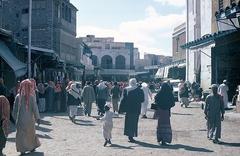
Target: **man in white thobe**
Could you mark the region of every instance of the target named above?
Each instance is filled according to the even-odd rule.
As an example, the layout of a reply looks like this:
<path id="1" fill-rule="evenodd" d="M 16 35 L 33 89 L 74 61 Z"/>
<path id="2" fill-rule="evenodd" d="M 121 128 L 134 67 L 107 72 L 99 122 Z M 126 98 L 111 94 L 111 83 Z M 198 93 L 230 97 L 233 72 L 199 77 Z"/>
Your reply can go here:
<path id="1" fill-rule="evenodd" d="M 218 87 L 218 94 L 220 94 L 223 98 L 224 104 L 224 108 L 227 109 L 228 107 L 228 91 L 229 89 L 227 85 L 227 80 L 224 80 L 222 84 Z"/>

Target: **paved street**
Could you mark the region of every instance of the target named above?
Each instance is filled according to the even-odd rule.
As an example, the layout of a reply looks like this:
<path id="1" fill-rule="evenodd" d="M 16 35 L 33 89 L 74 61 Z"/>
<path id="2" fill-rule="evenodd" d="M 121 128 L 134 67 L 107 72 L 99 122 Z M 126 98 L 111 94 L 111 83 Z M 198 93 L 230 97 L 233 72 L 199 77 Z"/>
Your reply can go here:
<path id="1" fill-rule="evenodd" d="M 215 145 L 206 138 L 206 128 L 203 113 L 199 104 L 191 104 L 189 108 L 181 108 L 178 103 L 172 111 L 172 117 L 171 119 L 173 131 L 173 141 L 172 145 L 163 147 L 159 145 L 156 140 L 156 126 L 157 120 L 149 119 L 140 119 L 139 126 L 139 135 L 137 143 L 129 143 L 127 137 L 123 135 L 123 128 L 124 120 L 123 116 L 114 119 L 113 137 L 112 141 L 113 145 L 110 147 L 103 147 L 104 140 L 102 136 L 102 123 L 98 120 L 92 117 L 79 117 L 76 125 L 71 123 L 66 114 L 42 114 L 44 123 L 38 127 L 37 133 L 42 144 L 40 148 L 34 153 L 28 156 L 87 156 L 85 155 L 92 156 L 97 155 L 102 156 L 119 155 L 123 156 L 158 155 L 162 156 L 166 155 L 170 156 L 197 155 L 239 156 L 240 150 L 240 137 L 239 133 L 240 125 L 240 118 L 231 118 L 228 115 L 223 123 L 222 137 L 223 145 Z M 6 149 L 3 151 L 9 156 L 15 156 L 20 154 L 16 152 L 15 145 L 15 132 L 12 132 L 9 137 Z M 154 113 L 150 110 L 147 117 L 152 117 Z M 96 114 L 96 108 L 92 111 Z"/>

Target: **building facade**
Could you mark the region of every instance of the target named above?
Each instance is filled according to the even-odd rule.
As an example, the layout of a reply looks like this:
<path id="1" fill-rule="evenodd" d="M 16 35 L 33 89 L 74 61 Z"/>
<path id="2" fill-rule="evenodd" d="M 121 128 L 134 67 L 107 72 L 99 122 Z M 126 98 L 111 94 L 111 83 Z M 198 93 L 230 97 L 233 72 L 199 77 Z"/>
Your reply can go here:
<path id="1" fill-rule="evenodd" d="M 126 80 L 130 73 L 134 71 L 135 66 L 134 61 L 134 45 L 133 43 L 123 42 L 114 42 L 114 38 L 110 37 L 104 38 L 100 38 L 96 37 L 93 35 L 88 35 L 85 37 L 80 37 L 79 40 L 85 43 L 91 49 L 92 53 L 92 61 L 94 66 L 102 68 L 100 74 L 104 80 L 119 80 L 122 78 Z"/>
<path id="2" fill-rule="evenodd" d="M 186 43 L 186 23 L 182 23 L 182 24 L 174 28 L 174 31 L 172 35 L 172 51 L 173 61 L 177 61 L 186 59 L 186 49 L 181 48 L 181 44 L 182 45 Z"/>
<path id="3" fill-rule="evenodd" d="M 237 87 L 240 83 L 240 77 L 236 74 L 240 72 L 239 63 L 240 39 L 239 24 L 240 2 L 232 0 L 202 0 L 200 3 L 200 14 L 195 13 L 195 17 L 200 15 L 200 31 L 194 27 L 192 23 L 196 22 L 195 18 L 192 18 L 192 4 L 197 2 L 193 0 L 188 0 L 187 25 L 187 44 L 185 44 L 185 48 L 187 48 L 188 53 L 187 60 L 189 60 L 188 69 L 188 73 L 189 81 L 191 82 L 195 81 L 198 73 L 197 68 L 199 72 L 199 78 L 201 86 L 204 90 L 209 88 L 212 83 L 220 84 L 225 79 L 227 79 L 229 83 L 229 100 L 233 95 Z M 195 38 L 193 31 L 196 31 L 201 34 Z M 196 57 L 193 55 L 197 52 L 200 53 L 200 57 Z"/>
<path id="4" fill-rule="evenodd" d="M 83 72 L 82 66 L 83 68 L 82 62 L 89 63 L 89 58 L 90 57 L 86 58 L 81 49 L 81 45 L 76 38 L 76 16 L 77 8 L 71 4 L 69 0 L 32 0 L 32 36 L 31 41 L 32 49 L 39 49 L 43 50 L 42 53 L 39 50 L 39 56 L 41 56 L 46 52 L 53 51 L 56 57 L 57 63 L 53 63 L 53 66 L 45 66 L 45 62 L 40 62 L 38 58 L 38 66 L 42 66 L 47 70 L 42 71 L 42 75 L 51 75 L 47 78 L 53 80 L 54 77 L 58 77 L 61 75 L 66 78 L 79 80 Z M 24 45 L 28 45 L 28 32 L 29 4 L 29 0 L 1 0 L 0 11 L 5 13 L 0 15 L 1 27 L 12 32 L 12 37 L 18 42 Z M 35 59 L 35 55 L 33 55 L 33 59 Z"/>
<path id="5" fill-rule="evenodd" d="M 79 63 L 79 56 L 77 47 L 76 36 L 76 15 L 77 9 L 67 0 L 33 0 L 32 3 L 32 46 L 41 48 L 54 50 L 57 55 L 63 60 L 67 63 L 72 63 L 76 64 Z M 5 20 L 6 25 L 5 29 L 11 30 L 15 39 L 16 39 L 23 44 L 28 45 L 28 32 L 29 0 L 9 0 L 7 6 L 8 4 L 9 16 L 9 20 Z"/>

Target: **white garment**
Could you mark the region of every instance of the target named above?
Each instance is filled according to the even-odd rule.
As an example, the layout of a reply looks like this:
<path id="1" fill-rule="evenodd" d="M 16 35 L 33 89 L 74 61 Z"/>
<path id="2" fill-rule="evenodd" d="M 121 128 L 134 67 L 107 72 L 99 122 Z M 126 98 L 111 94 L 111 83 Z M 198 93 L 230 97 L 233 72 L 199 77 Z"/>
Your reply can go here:
<path id="1" fill-rule="evenodd" d="M 112 133 L 113 124 L 112 117 L 113 119 L 114 113 L 110 111 L 106 111 L 105 114 L 100 120 L 104 122 L 103 125 L 103 133 L 104 139 L 110 139 L 112 138 L 111 131 Z"/>
<path id="2" fill-rule="evenodd" d="M 104 82 L 100 82 L 97 87 L 101 90 L 105 89 L 107 87 Z"/>
<path id="3" fill-rule="evenodd" d="M 149 95 L 151 98 L 151 92 L 148 87 L 148 86 L 143 85 L 141 89 L 143 90 L 144 94 L 144 101 L 141 105 L 141 115 L 146 115 L 149 102 Z"/>
<path id="4" fill-rule="evenodd" d="M 223 83 L 223 84 L 220 85 L 218 89 L 218 94 L 219 94 L 223 97 L 224 107 L 224 108 L 228 108 L 228 93 L 227 93 L 229 89 L 227 85 Z"/>
<path id="5" fill-rule="evenodd" d="M 182 88 L 183 86 L 184 88 L 184 82 L 180 82 L 178 85 L 178 101 L 181 102 L 180 93 L 180 92 Z"/>
<path id="6" fill-rule="evenodd" d="M 69 116 L 72 117 L 77 116 L 78 108 L 78 106 L 76 105 L 70 105 L 69 108 Z"/>
<path id="7" fill-rule="evenodd" d="M 127 90 L 127 94 L 130 90 L 131 91 L 137 88 L 138 87 L 137 84 L 137 80 L 134 78 L 133 78 L 129 80 L 129 86 L 125 88 Z"/>
<path id="8" fill-rule="evenodd" d="M 77 98 L 81 99 L 81 88 L 77 88 L 77 84 L 75 82 L 74 85 L 73 83 L 68 91 L 70 95 L 71 94 L 74 98 L 79 99 Z"/>

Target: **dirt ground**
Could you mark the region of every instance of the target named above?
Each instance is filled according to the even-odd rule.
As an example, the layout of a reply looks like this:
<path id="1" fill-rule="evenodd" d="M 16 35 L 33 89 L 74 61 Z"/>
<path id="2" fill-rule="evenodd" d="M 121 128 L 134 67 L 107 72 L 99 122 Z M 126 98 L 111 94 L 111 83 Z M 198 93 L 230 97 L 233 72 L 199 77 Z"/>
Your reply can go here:
<path id="1" fill-rule="evenodd" d="M 230 113 L 235 114 L 230 111 L 228 116 L 222 124 L 222 144 L 217 145 L 208 140 L 206 136 L 206 121 L 204 118 L 203 111 L 200 104 L 196 103 L 191 104 L 189 108 L 183 108 L 177 103 L 175 107 L 172 110 L 171 122 L 173 131 L 173 141 L 171 145 L 167 146 L 162 146 L 157 143 L 156 136 L 156 132 L 157 120 L 152 119 L 153 111 L 149 109 L 148 114 L 147 113 L 148 119 L 139 119 L 139 135 L 136 139 L 137 143 L 129 143 L 127 137 L 123 135 L 124 120 L 124 116 L 120 115 L 118 118 L 114 118 L 114 126 L 112 134 L 113 137 L 111 146 L 103 147 L 104 140 L 102 134 L 102 123 L 94 117 L 83 117 L 81 116 L 77 118 L 77 123 L 73 124 L 68 118 L 67 113 L 59 114 L 43 114 L 41 115 L 44 122 L 37 129 L 37 133 L 40 139 L 42 146 L 37 149 L 35 153 L 28 154 L 28 156 L 107 156 L 111 156 L 115 155 L 124 156 L 139 156 L 144 155 L 163 156 L 167 155 L 170 156 L 194 156 L 198 155 L 215 156 L 240 156 L 240 118 L 236 117 L 232 119 Z M 20 154 L 16 152 L 15 141 L 15 132 L 13 132 L 9 135 L 7 144 L 4 153 L 8 156 L 16 156 Z M 93 115 L 96 115 L 96 110 L 94 107 L 93 111 Z"/>

